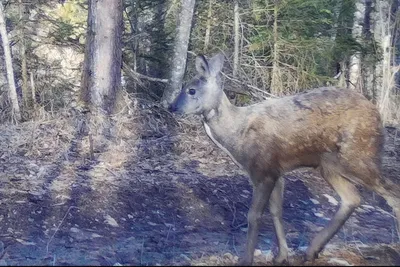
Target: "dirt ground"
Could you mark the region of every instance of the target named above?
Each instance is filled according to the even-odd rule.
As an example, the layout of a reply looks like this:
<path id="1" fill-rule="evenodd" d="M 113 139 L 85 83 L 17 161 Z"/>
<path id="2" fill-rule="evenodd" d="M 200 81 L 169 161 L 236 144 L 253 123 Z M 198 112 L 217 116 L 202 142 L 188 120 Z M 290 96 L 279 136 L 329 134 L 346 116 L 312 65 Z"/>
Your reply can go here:
<path id="1" fill-rule="evenodd" d="M 212 265 L 233 265 L 244 248 L 247 226 L 246 215 L 251 201 L 252 189 L 246 176 L 201 133 L 193 140 L 179 136 L 149 136 L 134 140 L 116 140 L 114 149 L 96 154 L 94 161 L 78 154 L 80 141 L 64 120 L 37 123 L 31 122 L 16 126 L 0 126 L 0 265 Z M 364 189 L 360 189 L 364 198 L 361 206 L 332 240 L 314 264 L 331 265 L 400 265 L 400 245 L 391 209 L 381 197 Z M 300 258 L 312 238 L 331 218 L 338 207 L 338 197 L 313 170 L 305 169 L 291 172 L 285 176 L 286 186 L 284 197 L 284 218 L 288 244 L 291 250 L 290 260 L 292 265 L 301 265 Z M 384 175 L 400 183 L 400 130 L 388 127 L 384 159 Z M 255 265 L 272 265 L 272 256 L 277 250 L 272 220 L 266 210 L 261 230 Z M 187 152 L 174 148 L 183 140 L 187 146 L 197 147 Z"/>

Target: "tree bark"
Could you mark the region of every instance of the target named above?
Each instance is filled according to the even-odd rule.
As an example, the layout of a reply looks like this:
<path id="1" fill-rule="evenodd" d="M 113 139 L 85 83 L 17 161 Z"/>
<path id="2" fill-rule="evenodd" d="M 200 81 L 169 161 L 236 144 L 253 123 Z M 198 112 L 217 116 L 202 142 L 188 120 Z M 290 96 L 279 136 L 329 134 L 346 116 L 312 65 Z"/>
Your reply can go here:
<path id="1" fill-rule="evenodd" d="M 190 35 L 192 23 L 193 13 L 194 12 L 195 0 L 182 0 L 181 5 L 181 10 L 179 15 L 179 19 L 177 31 L 174 48 L 172 63 L 171 67 L 170 82 L 169 86 L 165 90 L 161 101 L 163 106 L 166 107 L 171 104 L 174 99 L 179 92 L 181 88 L 186 66 L 187 54 Z"/>
<path id="2" fill-rule="evenodd" d="M 7 82 L 6 71 L 5 64 L 0 64 L 0 94 L 2 93 L 2 89 L 7 87 Z M 0 46 L 0 62 L 5 62 L 3 47 L 4 46 Z M 1 102 L 0 104 L 1 106 Z M 3 99 L 4 101 L 4 98 Z"/>
<path id="3" fill-rule="evenodd" d="M 237 74 L 239 67 L 239 56 L 240 42 L 240 38 L 239 11 L 239 5 L 238 0 L 235 0 L 234 3 L 234 54 L 233 73 L 233 77 L 237 78 Z"/>
<path id="4" fill-rule="evenodd" d="M 21 0 L 19 0 L 19 7 L 20 29 L 20 34 L 19 38 L 20 46 L 21 66 L 22 82 L 22 94 L 23 102 L 25 107 L 29 107 L 30 105 L 31 93 L 30 95 L 28 84 L 27 60 L 26 55 L 25 34 L 24 28 L 25 18 L 25 7 Z"/>
<path id="5" fill-rule="evenodd" d="M 375 90 L 376 92 L 375 83 L 375 79 L 374 75 L 375 69 L 375 56 L 371 53 L 366 54 L 364 53 L 361 64 L 362 68 L 362 75 L 363 85 L 361 89 L 364 95 L 370 99 L 374 102 L 376 101 Z M 365 0 L 365 10 L 363 26 L 363 30 L 362 37 L 363 35 L 363 40 L 367 46 L 372 47 L 371 17 L 373 8 L 372 4 L 373 0 Z"/>
<path id="6" fill-rule="evenodd" d="M 136 72 L 138 71 L 138 61 L 137 63 L 138 55 L 138 47 L 139 49 L 137 35 L 139 34 L 138 27 L 138 15 L 137 8 L 138 8 L 136 0 L 131 0 L 132 9 L 131 14 L 131 32 L 132 40 L 130 43 L 132 51 L 133 56 L 132 61 L 133 70 Z M 134 91 L 135 93 L 137 89 L 137 84 L 136 81 L 133 85 Z"/>
<path id="7" fill-rule="evenodd" d="M 386 122 L 391 118 L 393 110 L 392 109 L 392 101 L 391 96 L 393 87 L 395 86 L 394 73 L 392 66 L 393 53 L 392 40 L 393 36 L 392 36 L 394 24 L 391 12 L 391 1 L 387 0 L 385 1 L 376 1 L 375 12 L 374 39 L 380 44 L 382 53 L 382 60 L 375 64 L 376 95 L 377 103 L 383 121 Z"/>
<path id="8" fill-rule="evenodd" d="M 35 97 L 36 93 L 35 86 L 33 74 L 34 73 L 30 72 L 30 83 L 31 89 L 32 105 L 34 110 L 36 111 L 37 106 L 36 99 L 36 95 Z"/>
<path id="9" fill-rule="evenodd" d="M 350 59 L 349 76 L 349 88 L 357 91 L 362 92 L 361 66 L 361 52 L 357 51 L 352 55 Z M 365 16 L 365 0 L 357 0 L 356 5 L 355 4 L 356 9 L 354 15 L 354 19 L 352 31 L 352 36 L 357 42 L 362 43 L 362 34 L 363 24 Z"/>
<path id="10" fill-rule="evenodd" d="M 341 10 L 342 10 L 342 0 L 337 0 L 335 5 L 333 9 L 334 22 L 333 26 L 332 30 L 333 29 L 331 36 L 331 40 L 334 41 L 336 40 L 338 27 L 338 22 Z"/>
<path id="11" fill-rule="evenodd" d="M 203 53 L 206 53 L 209 45 L 210 43 L 210 36 L 212 24 L 212 12 L 213 0 L 209 0 L 208 12 L 206 25 L 206 29 L 204 43 Z"/>
<path id="12" fill-rule="evenodd" d="M 16 121 L 21 121 L 21 116 L 16 87 L 14 76 L 14 72 L 12 63 L 12 59 L 10 46 L 8 37 L 6 29 L 5 15 L 4 10 L 3 3 L 4 2 L 0 1 L 0 34 L 2 39 L 4 55 L 6 63 L 7 78 L 9 89 L 9 96 L 12 103 L 13 110 L 13 114 Z"/>
<path id="13" fill-rule="evenodd" d="M 273 52 L 272 70 L 271 87 L 271 94 L 275 95 L 277 96 L 281 94 L 282 88 L 281 84 L 279 80 L 279 60 L 278 31 L 278 5 L 277 1 L 275 1 L 274 9 L 274 13 L 273 34 L 274 43 Z"/>
<path id="14" fill-rule="evenodd" d="M 123 23 L 122 16 L 123 6 L 122 0 L 90 0 L 89 5 L 88 28 L 82 82 L 82 90 L 83 98 L 90 103 L 91 108 L 108 114 L 112 113 L 117 92 L 121 85 L 122 47 L 122 31 Z"/>

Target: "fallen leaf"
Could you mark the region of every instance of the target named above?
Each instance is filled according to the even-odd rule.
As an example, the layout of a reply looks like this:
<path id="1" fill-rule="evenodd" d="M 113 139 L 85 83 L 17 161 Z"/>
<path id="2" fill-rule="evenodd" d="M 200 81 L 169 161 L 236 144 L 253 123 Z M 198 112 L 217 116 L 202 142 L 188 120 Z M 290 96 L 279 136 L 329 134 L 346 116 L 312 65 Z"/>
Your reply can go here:
<path id="1" fill-rule="evenodd" d="M 119 226 L 116 220 L 109 215 L 105 215 L 107 216 L 104 216 L 105 220 L 106 223 L 114 227 L 118 227 Z"/>
<path id="2" fill-rule="evenodd" d="M 332 259 L 329 259 L 328 263 L 335 264 L 339 264 L 341 266 L 353 266 L 353 264 L 351 264 L 345 260 L 343 260 L 335 258 L 330 258 Z"/>
<path id="3" fill-rule="evenodd" d="M 328 200 L 332 205 L 336 206 L 338 205 L 338 201 L 334 198 L 331 196 L 327 194 L 323 194 Z"/>

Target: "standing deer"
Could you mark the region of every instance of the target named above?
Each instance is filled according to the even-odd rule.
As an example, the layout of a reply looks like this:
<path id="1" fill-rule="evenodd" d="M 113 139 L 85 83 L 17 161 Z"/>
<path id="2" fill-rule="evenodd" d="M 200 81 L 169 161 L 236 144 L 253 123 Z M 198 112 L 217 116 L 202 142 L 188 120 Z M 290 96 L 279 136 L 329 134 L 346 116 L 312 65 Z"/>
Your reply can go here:
<path id="1" fill-rule="evenodd" d="M 196 69 L 198 73 L 182 90 L 170 108 L 171 111 L 183 114 L 197 114 L 202 116 L 205 130 L 213 142 L 230 156 L 234 162 L 249 174 L 253 187 L 252 203 L 248 215 L 248 227 L 246 248 L 239 264 L 252 265 L 254 252 L 257 242 L 261 217 L 268 203 L 278 241 L 279 253 L 273 262 L 280 264 L 288 261 L 288 249 L 282 220 L 282 209 L 284 181 L 281 177 L 285 172 L 301 167 L 311 167 L 318 168 L 322 176 L 340 196 L 341 204 L 333 219 L 315 237 L 306 251 L 305 260 L 312 261 L 317 258 L 319 253 L 360 204 L 361 198 L 355 185 L 362 185 L 382 195 L 393 209 L 396 215 L 398 231 L 400 227 L 400 187 L 389 180 L 385 180 L 381 174 L 381 159 L 384 137 L 380 116 L 375 106 L 360 94 L 350 90 L 332 87 L 325 87 L 311 90 L 307 92 L 277 99 L 269 99 L 253 105 L 242 107 L 232 105 L 223 91 L 220 73 L 223 67 L 224 57 L 221 53 L 208 60 L 203 56 L 196 57 Z"/>

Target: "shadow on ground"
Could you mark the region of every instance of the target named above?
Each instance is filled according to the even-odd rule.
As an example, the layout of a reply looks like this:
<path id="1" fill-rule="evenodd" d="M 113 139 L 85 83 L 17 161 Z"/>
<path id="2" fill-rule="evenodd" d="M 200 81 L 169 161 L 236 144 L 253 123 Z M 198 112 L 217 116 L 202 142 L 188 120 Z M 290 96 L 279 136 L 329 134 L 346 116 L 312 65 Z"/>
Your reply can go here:
<path id="1" fill-rule="evenodd" d="M 150 156 L 145 155 L 150 146 L 159 146 L 156 139 L 142 142 L 136 158 L 124 163 L 121 173 L 99 163 L 87 164 L 76 156 L 74 146 L 68 148 L 68 157 L 58 157 L 50 162 L 45 158 L 37 159 L 17 153 L 7 158 L 1 157 L 0 198 L 0 265 L 113 265 L 117 263 L 127 265 L 175 265 L 232 264 L 243 250 L 246 233 L 246 216 L 251 200 L 252 190 L 247 178 L 227 159 L 219 161 L 221 154 L 209 155 L 206 160 L 197 155 L 184 157 L 165 152 Z M 368 265 L 381 264 L 400 265 L 398 240 L 391 211 L 382 198 L 362 189 L 364 200 L 362 205 L 333 239 L 316 264 L 342 265 L 346 263 Z M 312 238 L 331 218 L 338 207 L 336 195 L 319 176 L 311 170 L 299 170 L 286 175 L 286 188 L 284 196 L 284 218 L 288 244 L 292 251 L 292 264 L 300 264 L 299 257 Z M 271 252 L 276 253 L 276 244 L 272 221 L 267 211 L 264 216 L 258 247 L 257 264 L 270 264 Z M 400 135 L 393 129 L 388 129 L 389 138 L 385 154 L 385 175 L 395 179 L 400 177 Z M 41 168 L 46 168 L 45 174 L 39 176 Z"/>

